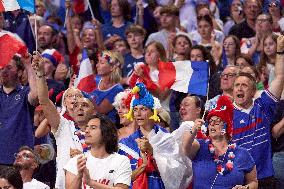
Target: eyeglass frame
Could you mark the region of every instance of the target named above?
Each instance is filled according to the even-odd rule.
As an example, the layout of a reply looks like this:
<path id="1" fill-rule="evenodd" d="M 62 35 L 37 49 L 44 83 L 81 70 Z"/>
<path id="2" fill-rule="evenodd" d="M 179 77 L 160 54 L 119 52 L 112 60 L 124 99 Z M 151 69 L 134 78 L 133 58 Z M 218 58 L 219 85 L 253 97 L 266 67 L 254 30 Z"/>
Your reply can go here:
<path id="1" fill-rule="evenodd" d="M 17 160 L 17 158 L 22 157 L 25 159 L 36 159 L 36 156 L 32 154 L 31 155 L 31 156 L 28 154 L 27 153 L 19 154 L 21 152 L 17 153 L 14 153 L 14 156 Z"/>
<path id="2" fill-rule="evenodd" d="M 228 78 L 232 78 L 237 76 L 237 74 L 235 73 L 224 73 L 226 74 L 222 73 L 220 76 L 220 78 L 224 78 L 226 76 Z"/>
<path id="3" fill-rule="evenodd" d="M 213 115 L 208 121 L 208 125 L 212 125 L 212 122 L 214 122 L 214 126 L 216 124 L 220 125 L 220 123 L 224 123 L 224 122 L 220 117 L 216 117 L 218 118 L 212 120 Z"/>

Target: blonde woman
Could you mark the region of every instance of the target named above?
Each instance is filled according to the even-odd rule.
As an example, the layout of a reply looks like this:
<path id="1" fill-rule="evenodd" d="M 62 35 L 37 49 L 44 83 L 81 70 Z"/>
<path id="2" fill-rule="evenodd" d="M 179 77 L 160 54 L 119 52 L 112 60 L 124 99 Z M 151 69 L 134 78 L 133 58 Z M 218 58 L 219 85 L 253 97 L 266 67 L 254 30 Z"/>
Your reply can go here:
<path id="1" fill-rule="evenodd" d="M 121 67 L 123 63 L 123 59 L 120 53 L 108 51 L 102 51 L 98 56 L 98 63 L 96 64 L 97 74 L 95 83 L 97 87 L 92 93 L 94 97 L 94 103 L 96 111 L 102 114 L 106 115 L 114 122 L 116 122 L 116 110 L 112 104 L 115 97 L 118 93 L 123 91 L 123 87 L 120 83 L 121 77 Z"/>

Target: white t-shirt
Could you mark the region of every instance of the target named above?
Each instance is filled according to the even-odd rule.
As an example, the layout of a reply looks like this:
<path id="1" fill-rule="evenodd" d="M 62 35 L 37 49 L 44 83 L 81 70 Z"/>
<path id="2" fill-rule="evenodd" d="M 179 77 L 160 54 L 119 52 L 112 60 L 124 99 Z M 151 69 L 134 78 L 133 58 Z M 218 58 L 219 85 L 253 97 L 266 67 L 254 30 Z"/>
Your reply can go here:
<path id="1" fill-rule="evenodd" d="M 91 179 L 102 184 L 104 184 L 110 186 L 114 186 L 117 184 L 124 184 L 130 186 L 131 180 L 131 176 L 132 172 L 129 159 L 125 156 L 120 155 L 116 153 L 114 153 L 103 159 L 96 158 L 92 156 L 90 152 L 88 152 L 85 154 L 87 158 L 86 167 L 88 168 L 90 175 Z M 77 160 L 78 156 L 71 158 L 71 159 L 64 167 L 65 170 L 72 173 L 72 174 L 76 175 L 78 174 L 77 165 Z M 90 189 L 90 187 L 86 186 L 87 189 Z"/>
<path id="2" fill-rule="evenodd" d="M 57 155 L 56 159 L 57 167 L 56 181 L 55 188 L 61 189 L 65 189 L 65 174 L 63 168 L 66 163 L 70 160 L 70 148 L 75 149 L 79 149 L 77 150 L 83 151 L 80 141 L 77 135 L 75 135 L 75 130 L 76 132 L 75 126 L 73 121 L 68 120 L 62 116 L 60 118 L 60 123 L 58 129 L 54 134 L 55 140 L 56 138 L 57 151 Z"/>
<path id="3" fill-rule="evenodd" d="M 23 189 L 49 189 L 51 188 L 47 185 L 35 179 L 31 179 L 33 180 L 31 182 L 27 182 L 23 183 Z"/>

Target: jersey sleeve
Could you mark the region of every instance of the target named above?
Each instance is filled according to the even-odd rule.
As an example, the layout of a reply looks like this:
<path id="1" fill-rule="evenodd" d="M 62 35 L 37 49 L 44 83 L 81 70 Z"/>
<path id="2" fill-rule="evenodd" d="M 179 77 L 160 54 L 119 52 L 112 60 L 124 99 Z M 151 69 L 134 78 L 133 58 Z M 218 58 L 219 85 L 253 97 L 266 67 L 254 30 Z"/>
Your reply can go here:
<path id="1" fill-rule="evenodd" d="M 118 170 L 116 172 L 114 183 L 114 185 L 119 184 L 124 184 L 128 186 L 130 186 L 131 181 L 131 177 L 132 171 L 129 159 L 125 156 L 120 155 L 116 154 L 119 156 L 120 156 L 121 162 L 119 166 L 118 165 Z"/>
<path id="2" fill-rule="evenodd" d="M 263 91 L 259 99 L 257 99 L 257 100 L 261 106 L 265 108 L 266 113 L 272 117 L 274 114 L 274 113 L 278 99 L 275 97 L 274 96 L 270 91 L 266 90 L 264 91 Z"/>
<path id="3" fill-rule="evenodd" d="M 64 170 L 69 172 L 75 175 L 79 174 L 78 173 L 77 166 L 77 160 L 78 156 L 74 156 L 76 157 L 71 158 L 68 162 L 63 168 Z"/>
<path id="4" fill-rule="evenodd" d="M 120 85 L 115 86 L 111 91 L 110 91 L 108 95 L 106 95 L 106 97 L 111 104 L 115 101 L 114 100 L 115 97 L 118 93 L 123 91 L 123 87 Z"/>
<path id="5" fill-rule="evenodd" d="M 255 163 L 252 157 L 249 152 L 245 149 L 243 148 L 239 148 L 240 153 L 239 151 L 240 157 L 239 166 L 240 168 L 243 172 L 248 173 L 252 171 L 255 165 Z"/>

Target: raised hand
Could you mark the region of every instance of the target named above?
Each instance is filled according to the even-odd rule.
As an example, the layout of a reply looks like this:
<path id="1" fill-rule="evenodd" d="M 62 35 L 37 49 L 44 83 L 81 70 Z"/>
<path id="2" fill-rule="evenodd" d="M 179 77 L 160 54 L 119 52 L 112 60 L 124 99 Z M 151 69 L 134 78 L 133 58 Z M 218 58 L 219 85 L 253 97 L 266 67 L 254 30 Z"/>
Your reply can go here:
<path id="1" fill-rule="evenodd" d="M 74 149 L 70 148 L 70 156 L 71 158 L 76 156 L 77 155 L 82 154 L 82 152 L 80 150 L 76 149 Z"/>
<path id="2" fill-rule="evenodd" d="M 153 153 L 153 149 L 147 138 L 143 137 L 144 138 L 140 138 L 136 139 L 136 141 L 141 152 L 143 153 L 147 152 L 145 153 L 152 155 Z"/>
<path id="3" fill-rule="evenodd" d="M 41 55 L 40 53 L 35 51 L 33 54 L 32 64 L 32 68 L 33 68 L 35 72 L 38 77 L 43 77 L 44 75 L 44 68 L 43 66 L 44 60 Z"/>
<path id="4" fill-rule="evenodd" d="M 280 35 L 277 39 L 277 52 L 284 52 L 284 36 L 282 35 Z"/>
<path id="5" fill-rule="evenodd" d="M 87 158 L 82 154 L 83 155 L 79 155 L 77 161 L 77 165 L 78 175 L 81 179 L 83 176 L 84 172 L 86 168 L 86 164 Z"/>

